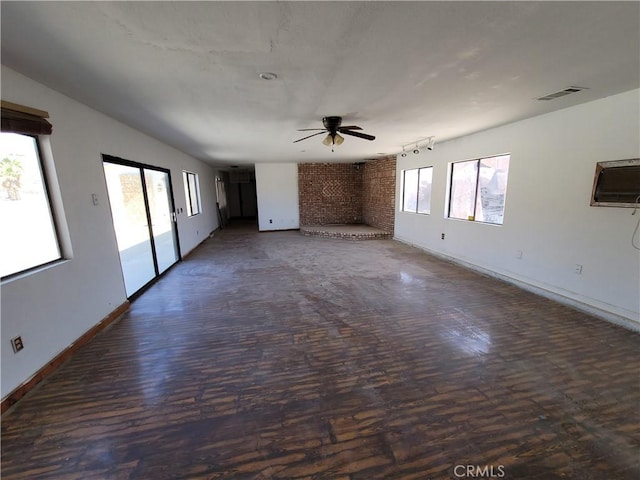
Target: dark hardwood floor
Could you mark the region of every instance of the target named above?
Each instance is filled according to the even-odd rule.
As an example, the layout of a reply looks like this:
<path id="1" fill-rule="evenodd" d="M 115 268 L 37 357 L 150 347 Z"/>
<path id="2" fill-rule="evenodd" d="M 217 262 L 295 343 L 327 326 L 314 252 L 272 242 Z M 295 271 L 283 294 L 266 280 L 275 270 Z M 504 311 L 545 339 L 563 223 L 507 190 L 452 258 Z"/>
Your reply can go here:
<path id="1" fill-rule="evenodd" d="M 2 479 L 333 479 L 340 480 L 492 478 L 523 479 L 638 479 L 640 475 L 640 335 L 430 256 L 389 239 L 362 242 L 302 237 L 298 232 L 257 233 L 242 227 L 219 232 L 141 296 L 119 322 L 96 337 L 59 370 L 2 417 Z"/>

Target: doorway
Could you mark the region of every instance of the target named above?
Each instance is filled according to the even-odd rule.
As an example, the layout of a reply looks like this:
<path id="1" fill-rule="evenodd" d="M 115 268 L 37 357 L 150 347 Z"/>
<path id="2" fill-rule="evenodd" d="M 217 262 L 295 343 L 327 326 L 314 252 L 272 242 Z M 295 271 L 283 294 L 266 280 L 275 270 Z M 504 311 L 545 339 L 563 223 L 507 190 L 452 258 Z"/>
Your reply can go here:
<path id="1" fill-rule="evenodd" d="M 130 298 L 158 277 L 179 260 L 180 256 L 172 188 L 169 170 L 121 159 L 103 154 L 103 163 L 107 188 L 127 297 Z"/>
<path id="2" fill-rule="evenodd" d="M 230 219 L 257 220 L 257 193 L 255 175 L 254 169 L 242 169 L 240 170 L 231 170 L 229 177 L 228 202 Z"/>

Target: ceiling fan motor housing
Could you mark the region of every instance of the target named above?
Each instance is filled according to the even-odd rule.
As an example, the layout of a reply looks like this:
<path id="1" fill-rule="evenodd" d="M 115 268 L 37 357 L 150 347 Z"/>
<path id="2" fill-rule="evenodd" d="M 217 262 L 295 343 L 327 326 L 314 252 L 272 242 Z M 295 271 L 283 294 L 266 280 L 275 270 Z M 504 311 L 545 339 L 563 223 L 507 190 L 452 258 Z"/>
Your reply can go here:
<path id="1" fill-rule="evenodd" d="M 330 133 L 335 134 L 341 125 L 342 121 L 342 117 L 338 116 L 329 116 L 327 117 L 323 117 L 323 125 Z"/>

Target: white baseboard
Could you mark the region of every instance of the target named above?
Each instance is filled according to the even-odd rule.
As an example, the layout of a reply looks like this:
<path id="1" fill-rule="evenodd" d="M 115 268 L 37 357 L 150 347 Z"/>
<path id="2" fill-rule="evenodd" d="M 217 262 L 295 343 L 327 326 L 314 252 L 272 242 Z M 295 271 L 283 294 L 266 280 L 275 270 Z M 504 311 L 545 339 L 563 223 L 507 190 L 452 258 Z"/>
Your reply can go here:
<path id="1" fill-rule="evenodd" d="M 640 333 L 640 322 L 614 313 L 580 301 L 557 292 L 549 290 L 517 278 L 512 277 L 439 252 L 431 250 L 398 237 L 394 237 L 395 240 L 423 251 L 431 255 L 456 264 L 463 267 L 506 282 L 514 285 L 525 290 L 592 315 L 632 331 Z"/>

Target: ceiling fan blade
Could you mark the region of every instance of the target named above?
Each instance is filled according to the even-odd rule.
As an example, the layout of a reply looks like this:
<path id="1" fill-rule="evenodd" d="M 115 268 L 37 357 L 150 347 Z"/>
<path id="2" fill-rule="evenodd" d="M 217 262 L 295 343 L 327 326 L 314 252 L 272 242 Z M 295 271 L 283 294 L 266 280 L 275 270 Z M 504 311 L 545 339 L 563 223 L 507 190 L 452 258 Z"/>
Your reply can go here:
<path id="1" fill-rule="evenodd" d="M 293 142 L 294 143 L 296 143 L 318 135 L 324 134 L 326 131 L 322 130 L 324 131 L 318 132 L 313 134 L 299 139 Z"/>
<path id="2" fill-rule="evenodd" d="M 344 132 L 341 128 L 340 133 L 349 135 L 368 140 L 375 140 L 376 137 L 374 136 L 363 133 L 358 132 L 349 130 L 344 130 Z"/>
<path id="3" fill-rule="evenodd" d="M 314 128 L 310 128 L 312 129 L 299 129 L 296 131 L 326 131 L 326 129 Z"/>
<path id="4" fill-rule="evenodd" d="M 348 130 L 362 130 L 362 128 L 357 126 L 342 126 L 338 129 L 341 130 L 345 129 Z"/>

